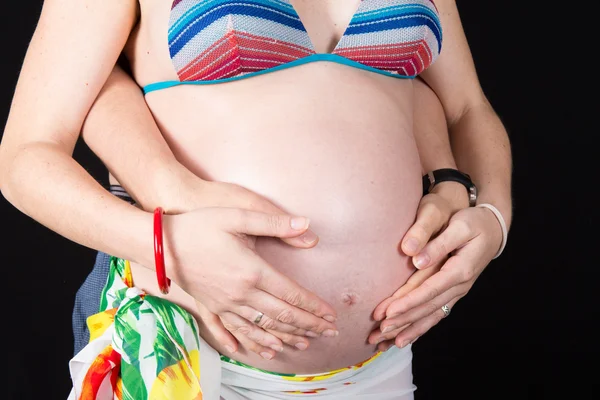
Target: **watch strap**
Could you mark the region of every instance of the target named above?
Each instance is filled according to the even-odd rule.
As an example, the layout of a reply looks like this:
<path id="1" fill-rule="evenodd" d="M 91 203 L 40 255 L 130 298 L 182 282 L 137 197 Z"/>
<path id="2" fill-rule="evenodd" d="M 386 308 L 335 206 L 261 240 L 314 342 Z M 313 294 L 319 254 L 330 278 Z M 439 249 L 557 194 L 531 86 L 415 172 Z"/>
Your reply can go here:
<path id="1" fill-rule="evenodd" d="M 423 176 L 423 195 L 427 194 L 438 184 L 442 182 L 451 181 L 457 182 L 464 185 L 469 195 L 470 206 L 473 206 L 476 199 L 476 188 L 469 175 L 455 169 L 447 168 L 434 170 Z"/>

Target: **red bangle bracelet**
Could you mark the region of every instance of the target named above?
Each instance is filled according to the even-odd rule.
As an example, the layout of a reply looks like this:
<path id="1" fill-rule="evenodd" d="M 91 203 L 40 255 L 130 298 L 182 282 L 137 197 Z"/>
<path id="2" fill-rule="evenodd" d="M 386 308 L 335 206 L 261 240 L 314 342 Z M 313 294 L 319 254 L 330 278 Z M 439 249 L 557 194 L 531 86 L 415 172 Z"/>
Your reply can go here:
<path id="1" fill-rule="evenodd" d="M 168 294 L 171 282 L 170 279 L 166 276 L 165 267 L 163 247 L 163 239 L 162 220 L 163 210 L 161 207 L 157 207 L 154 212 L 154 250 L 156 274 L 158 285 L 160 290 L 164 295 Z"/>

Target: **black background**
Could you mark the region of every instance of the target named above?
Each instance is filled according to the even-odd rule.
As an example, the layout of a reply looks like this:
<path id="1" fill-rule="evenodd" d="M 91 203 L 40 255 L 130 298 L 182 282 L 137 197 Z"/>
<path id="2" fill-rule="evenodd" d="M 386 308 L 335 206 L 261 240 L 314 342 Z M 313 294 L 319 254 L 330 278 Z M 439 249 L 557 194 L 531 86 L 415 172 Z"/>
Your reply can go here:
<path id="1" fill-rule="evenodd" d="M 598 344 L 600 336 L 593 324 L 598 317 L 599 267 L 594 250 L 598 236 L 597 169 L 598 148 L 591 145 L 599 132 L 595 120 L 599 110 L 594 91 L 597 73 L 591 57 L 597 49 L 597 38 L 585 31 L 591 26 L 581 16 L 586 13 L 584 2 L 558 3 L 555 9 L 546 1 L 458 1 L 459 8 L 484 90 L 509 131 L 513 148 L 514 170 L 514 221 L 505 253 L 490 264 L 468 295 L 458 303 L 449 317 L 414 344 L 414 370 L 417 399 L 588 399 L 599 389 Z M 72 354 L 71 314 L 75 292 L 93 265 L 95 253 L 57 235 L 14 209 L 5 199 L 0 199 L 2 297 L 2 364 L 9 372 L 0 391 L 2 399 L 66 399 L 70 386 L 67 363 Z M 20 0 L 3 3 L 0 30 L 0 121 L 5 122 L 22 60 L 38 18 L 42 1 Z M 76 149 L 75 156 L 97 180 L 106 183 L 106 170 L 82 143 Z"/>

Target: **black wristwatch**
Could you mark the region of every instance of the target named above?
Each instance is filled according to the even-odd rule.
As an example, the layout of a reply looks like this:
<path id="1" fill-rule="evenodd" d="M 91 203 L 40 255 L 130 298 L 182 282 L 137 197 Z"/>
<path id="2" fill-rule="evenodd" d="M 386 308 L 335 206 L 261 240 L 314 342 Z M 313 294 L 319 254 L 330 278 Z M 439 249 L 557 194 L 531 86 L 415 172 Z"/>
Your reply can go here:
<path id="1" fill-rule="evenodd" d="M 467 190 L 469 198 L 469 206 L 475 206 L 477 199 L 477 188 L 468 174 L 459 171 L 455 169 L 445 168 L 443 169 L 438 169 L 430 172 L 423 176 L 423 195 L 427 194 L 438 184 L 445 181 L 454 181 L 463 184 Z"/>

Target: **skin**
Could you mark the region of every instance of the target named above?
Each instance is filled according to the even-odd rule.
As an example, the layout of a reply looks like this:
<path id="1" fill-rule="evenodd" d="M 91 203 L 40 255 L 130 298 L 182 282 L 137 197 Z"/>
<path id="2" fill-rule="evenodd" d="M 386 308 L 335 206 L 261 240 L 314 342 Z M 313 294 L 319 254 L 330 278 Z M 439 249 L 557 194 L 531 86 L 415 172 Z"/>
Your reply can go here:
<path id="1" fill-rule="evenodd" d="M 117 65 L 86 118 L 82 132 L 84 140 L 90 147 L 106 164 L 111 173 L 110 182 L 123 184 L 142 206 L 150 211 L 160 204 L 175 214 L 185 210 L 217 205 L 237 206 L 250 209 L 265 210 L 275 206 L 265 199 L 246 191 L 226 196 L 214 186 L 221 184 L 202 180 L 176 161 L 172 153 L 155 151 L 167 146 L 147 107 L 136 83 Z M 233 352 L 237 350 L 238 344 L 245 349 L 270 358 L 277 357 L 277 351 L 284 343 L 299 349 L 306 349 L 311 344 L 303 331 L 293 333 L 267 329 L 275 338 L 247 320 L 233 321 L 227 318 L 221 319 L 198 302 L 197 306 L 202 337 L 221 343 Z M 421 158 L 423 171 L 445 167 L 456 168 L 451 151 L 443 111 L 438 99 L 427 85 L 418 79 L 415 83 L 415 136 Z M 441 210 L 445 213 L 458 211 L 469 204 L 464 186 L 451 182 L 445 182 L 435 187 L 432 193 L 421 200 L 423 210 Z M 145 148 L 137 157 L 130 157 L 127 148 Z M 143 180 L 136 179 L 142 173 L 150 178 Z M 166 177 L 164 171 L 170 171 Z"/>
<path id="2" fill-rule="evenodd" d="M 427 158 L 427 149 L 430 149 L 429 154 L 433 155 L 430 159 L 436 161 L 423 160 L 425 165 L 428 161 L 431 166 L 430 168 L 424 167 L 424 171 L 436 168 L 447 167 L 455 167 L 454 162 L 451 157 L 448 158 L 440 157 L 449 147 L 446 123 L 444 119 L 444 111 L 440 105 L 436 96 L 421 83 L 417 80 L 415 88 L 415 93 L 424 93 L 421 97 L 417 98 L 417 110 L 428 110 L 420 114 L 415 111 L 415 118 L 419 119 L 415 125 L 423 128 L 414 132 L 417 139 L 427 143 L 422 146 L 425 150 L 419 152 L 423 158 Z M 445 219 L 442 224 L 447 223 L 449 216 L 459 209 L 464 207 L 466 201 L 464 188 L 461 185 L 458 189 L 459 198 L 451 198 L 447 200 L 442 196 L 432 197 L 439 193 L 427 196 L 423 200 L 422 209 L 420 213 L 423 217 L 416 226 L 421 229 L 421 233 L 436 230 L 437 219 Z M 243 321 L 239 325 L 233 324 L 227 324 L 231 331 L 249 331 L 259 342 L 264 336 L 257 335 L 253 326 Z M 116 156 L 113 148 L 117 146 L 105 146 L 103 147 L 111 147 L 104 150 L 100 149 L 98 153 L 103 153 L 106 158 L 117 161 L 127 159 L 127 157 Z M 87 134 L 84 129 L 84 134 L 88 143 L 93 148 L 100 145 L 99 140 L 95 141 L 92 133 Z M 293 337 L 285 336 L 282 341 L 291 344 L 304 342 L 301 337 Z M 334 38 L 328 41 L 324 40 L 321 44 L 321 51 L 336 44 Z M 417 274 L 412 278 L 410 283 L 414 284 L 424 277 L 429 276 L 425 274 Z M 488 243 L 484 242 L 482 248 L 486 245 L 497 243 L 498 237 L 491 237 Z M 316 30 L 317 39 L 327 37 L 326 32 L 320 32 Z M 253 350 L 259 352 L 267 350 L 258 346 L 252 346 Z M 120 99 L 116 97 L 111 97 L 110 104 L 118 103 Z M 107 127 L 103 126 L 102 131 L 102 137 L 106 138 Z M 105 121 L 108 116 L 104 112 L 98 120 Z M 178 203 L 176 199 L 166 200 L 166 204 Z M 149 197 L 143 194 L 137 198 L 144 200 Z M 424 318 L 429 316 L 428 314 L 424 315 L 422 310 L 418 313 Z M 440 308 L 431 310 L 431 305 L 428 305 L 431 314 Z M 377 329 L 371 337 L 375 335 L 375 339 L 370 339 L 377 341 Z M 479 213 L 478 216 L 484 218 L 490 217 Z M 113 140 L 101 142 L 106 143 L 114 144 Z M 220 340 L 227 342 L 226 335 L 220 335 L 225 338 Z M 307 22 L 307 29 L 311 32 L 311 27 Z M 453 208 L 451 204 L 459 204 L 459 206 Z M 439 190 L 440 186 L 449 185 L 444 183 L 435 189 Z M 452 108 L 457 109 L 457 104 L 453 104 Z M 296 6 L 299 11 L 303 11 L 302 10 L 300 6 Z M 169 182 L 177 181 L 177 179 L 170 179 Z M 275 347 L 279 346 L 278 342 L 273 344 Z M 133 181 L 125 183 L 133 185 Z M 436 268 L 427 272 L 435 272 Z M 127 146 L 118 146 L 122 148 L 127 148 Z M 130 168 L 123 168 L 123 170 L 130 170 Z M 138 188 L 139 191 L 143 191 L 143 188 Z M 157 51 L 157 49 L 152 49 L 152 52 Z M 143 70 L 138 73 L 143 75 Z M 132 126 L 127 131 L 136 127 Z M 405 289 L 410 286 L 407 285 L 403 288 Z M 268 354 L 270 358 L 274 354 Z M 320 44 L 315 41 L 316 46 Z M 468 96 L 473 94 L 467 92 Z M 442 218 L 436 216 L 441 214 Z M 163 201 L 158 204 L 165 204 Z M 402 294 L 401 290 L 397 295 Z M 124 112 L 125 116 L 129 112 Z M 316 29 L 320 28 L 317 24 Z M 498 228 L 496 223 L 495 229 Z M 431 236 L 432 232 L 427 235 Z M 423 224 L 423 228 L 419 227 Z M 436 318 L 435 314 L 432 318 Z M 443 204 L 447 202 L 450 204 Z M 433 220 L 433 222 L 426 222 Z"/>
<path id="3" fill-rule="evenodd" d="M 86 115 L 113 68 L 138 16 L 137 1 L 81 2 L 52 0 L 45 2 L 40 19 L 26 55 L 0 148 L 0 187 L 5 198 L 20 210 L 61 235 L 83 245 L 148 266 L 153 266 L 153 243 L 146 233 L 152 231 L 152 215 L 113 198 L 72 158 L 72 153 Z M 292 216 L 279 213 L 258 213 L 240 209 L 203 209 L 176 216 L 165 216 L 164 230 L 173 230 L 172 241 L 180 244 L 190 240 L 189 228 L 193 226 L 196 239 L 210 238 L 216 247 L 205 251 L 193 246 L 180 250 L 165 242 L 165 255 L 168 275 L 176 282 L 184 274 L 194 296 L 205 304 L 213 304 L 213 311 L 240 312 L 241 304 L 249 305 L 269 303 L 269 315 L 292 314 L 296 320 L 296 327 L 319 333 L 336 327 L 321 316 L 333 321 L 336 311 L 321 299 L 299 286 L 267 264 L 252 251 L 246 235 L 258 235 L 291 238 L 307 233 L 306 222 L 298 230 L 291 226 Z M 203 258 L 211 260 L 212 265 L 221 267 L 204 274 L 193 267 Z M 219 286 L 225 293 L 214 293 L 196 279 L 207 279 L 212 284 L 224 279 Z M 218 275 L 217 271 L 228 270 L 239 275 L 238 285 L 229 285 L 227 277 Z M 243 271 L 237 271 L 231 264 L 247 266 Z M 223 233 L 215 244 L 215 232 Z M 218 296 L 219 304 L 208 296 Z M 285 300 L 294 300 L 298 306 L 294 306 Z M 301 245 L 309 248 L 315 241 Z M 64 53 L 65 43 L 69 51 Z"/>
<path id="4" fill-rule="evenodd" d="M 16 89 L 20 93 L 26 93 L 15 97 L 15 111 L 11 110 L 11 116 L 16 113 L 17 117 L 12 117 L 12 124 L 8 127 L 4 137 L 0 161 L 2 161 L 2 190 L 6 197 L 18 207 L 47 225 L 63 234 L 91 247 L 98 248 L 113 254 L 136 260 L 143 265 L 150 265 L 148 254 L 148 244 L 141 240 L 137 243 L 135 239 L 133 241 L 129 239 L 131 247 L 125 248 L 114 238 L 101 236 L 107 233 L 112 234 L 120 238 L 126 237 L 121 229 L 117 229 L 113 227 L 123 225 L 121 221 L 127 221 L 129 227 L 129 221 L 135 222 L 134 216 L 138 218 L 139 226 L 134 225 L 127 228 L 129 234 L 133 234 L 135 238 L 143 237 L 142 233 L 149 231 L 147 217 L 142 211 L 137 212 L 129 209 L 125 210 L 124 206 L 106 198 L 101 189 L 94 185 L 83 175 L 83 171 L 70 159 L 70 152 L 72 152 L 73 136 L 76 138 L 77 125 L 81 125 L 85 112 L 77 113 L 82 109 L 89 108 L 95 96 L 84 89 L 84 94 L 79 93 L 85 84 L 90 85 L 90 80 L 92 87 L 89 91 L 97 93 L 100 89 L 103 82 L 102 76 L 106 77 L 110 71 L 104 62 L 94 66 L 85 64 L 97 59 L 81 61 L 85 67 L 89 67 L 101 77 L 93 80 L 79 77 L 76 72 L 80 75 L 82 71 L 64 71 L 65 65 L 60 64 L 58 57 L 56 61 L 64 69 L 58 71 L 68 76 L 79 78 L 78 85 L 73 85 L 75 90 L 71 92 L 67 91 L 66 95 L 74 95 L 76 100 L 80 100 L 72 113 L 71 118 L 64 117 L 57 121 L 52 114 L 47 115 L 43 112 L 41 117 L 42 123 L 37 120 L 31 122 L 25 117 L 31 107 L 37 105 L 32 101 L 34 89 L 39 93 L 39 88 L 33 86 L 28 91 L 28 80 L 24 79 L 25 83 L 21 84 L 26 89 Z M 464 78 L 474 77 L 474 70 L 470 71 L 468 67 L 473 66 L 466 62 L 466 75 L 459 67 L 465 65 L 464 60 L 459 59 L 452 63 L 451 56 L 443 58 L 445 54 L 453 54 L 453 51 L 446 51 L 428 72 L 427 77 L 424 73 L 423 79 L 433 88 L 444 104 L 444 109 L 451 133 L 452 143 L 457 159 L 457 165 L 463 170 L 470 173 L 480 185 L 481 191 L 480 200 L 494 203 L 510 222 L 510 158 L 505 156 L 509 155 L 506 135 L 490 107 L 486 108 L 485 98 L 477 84 L 474 90 L 464 90 L 462 81 L 456 76 Z M 449 266 L 452 259 L 458 256 L 459 252 L 444 265 L 440 272 L 434 275 L 412 292 L 412 296 L 401 296 L 396 293 L 398 300 L 392 296 L 392 302 L 381 307 L 386 311 L 388 326 L 397 313 L 407 314 L 407 307 L 411 306 L 414 308 L 430 300 L 437 301 L 439 296 L 443 296 L 447 290 L 437 292 L 430 288 L 448 286 L 455 287 L 456 277 L 460 276 L 461 284 L 470 283 L 478 275 L 477 270 L 481 271 L 495 253 L 499 245 L 499 235 L 497 223 L 491 212 L 481 209 L 467 209 L 453 215 L 446 231 L 453 226 L 468 223 L 472 229 L 468 229 L 469 235 L 463 235 L 462 238 L 473 237 L 465 241 L 467 245 L 461 248 L 460 253 L 464 255 L 461 263 L 455 262 Z M 421 206 L 419 210 L 417 222 L 405 237 L 419 239 L 417 250 L 412 252 L 406 248 L 406 240 L 403 244 L 403 249 L 407 255 L 413 255 L 420 250 L 427 240 L 441 228 L 448 219 L 443 223 L 444 218 L 450 215 L 452 211 L 432 216 L 433 209 L 441 209 L 440 201 L 434 202 L 435 197 L 430 197 L 428 201 L 424 203 L 425 199 L 421 200 Z M 131 218 L 121 219 L 112 217 L 103 219 L 92 215 L 92 211 L 81 211 L 74 216 L 65 216 L 65 219 L 57 221 L 61 215 L 55 212 L 54 215 L 45 215 L 43 209 L 53 202 L 68 201 L 71 205 L 79 206 L 78 210 L 86 207 L 80 206 L 84 199 L 86 205 L 93 205 L 102 206 L 106 209 L 114 210 L 119 215 L 123 217 L 131 215 Z M 183 237 L 177 237 L 177 231 L 185 231 L 186 221 L 184 217 L 178 218 L 173 217 L 171 229 L 174 238 L 173 242 L 179 243 L 174 253 L 180 257 L 174 257 L 168 261 L 179 260 L 181 266 L 181 259 L 192 260 L 194 255 L 179 255 L 185 253 L 185 245 L 188 241 Z M 449 37 L 453 38 L 452 21 L 458 17 L 453 11 L 453 3 L 440 1 L 436 4 L 442 12 L 442 22 L 446 32 L 450 32 Z M 73 193 L 73 188 L 79 188 L 83 186 L 88 189 L 89 197 L 83 196 L 73 199 L 52 192 L 52 183 L 60 184 L 60 188 L 72 191 L 66 193 Z M 465 148 L 470 149 L 494 149 L 494 156 L 484 158 L 470 157 L 466 162 L 457 155 Z M 27 66 L 43 64 L 43 60 L 47 53 L 52 53 L 52 46 L 49 51 L 36 51 L 39 47 L 34 46 L 38 43 L 34 40 L 32 44 L 33 51 L 29 52 L 26 61 Z M 88 217 L 96 226 L 103 227 L 99 236 L 92 237 L 86 236 L 85 227 L 77 226 L 76 222 L 83 217 Z M 206 226 L 206 221 L 210 221 L 208 210 L 215 211 L 211 209 L 206 209 L 199 212 L 181 214 L 190 220 L 194 217 L 198 218 Z M 434 253 L 435 245 L 445 244 L 439 240 L 444 235 L 440 235 L 423 250 L 433 255 L 430 265 L 435 265 L 437 260 Z M 430 320 L 434 312 L 430 314 L 413 320 L 410 326 L 415 328 L 415 334 L 418 329 L 422 330 L 424 325 L 419 325 L 419 321 Z M 454 67 L 434 74 L 434 68 L 441 60 L 446 60 L 446 64 Z M 36 74 L 49 74 L 58 72 L 53 70 L 35 71 L 29 74 L 25 68 L 25 76 L 41 78 Z M 39 35 L 33 38 L 41 41 L 48 40 L 44 34 L 48 27 L 42 24 Z M 426 277 L 426 274 L 418 274 L 425 271 L 420 271 L 411 276 L 414 283 Z M 111 35 L 117 35 L 110 44 L 118 47 L 119 29 L 115 29 L 116 32 L 111 31 Z M 466 40 L 461 47 L 460 42 L 455 49 L 454 54 L 459 56 L 466 45 Z M 453 100 L 447 105 L 448 100 L 456 98 L 450 94 L 465 92 L 459 101 Z M 298 6 L 299 13 L 306 22 L 309 33 L 312 29 L 309 27 L 310 13 L 305 18 Z M 28 194 L 32 193 L 41 193 L 45 201 L 37 200 Z M 176 282 L 182 280 L 178 278 L 178 271 L 168 271 Z M 224 215 L 220 215 L 221 219 L 214 219 L 214 229 L 222 229 L 217 222 L 222 220 Z M 88 11 L 75 6 L 75 14 L 79 13 L 85 15 Z M 123 5 L 109 4 L 105 12 L 119 10 L 115 9 L 107 10 L 111 7 L 126 7 Z M 66 126 L 70 128 L 65 130 L 57 129 L 51 132 L 48 127 L 62 127 Z M 40 171 L 45 168 L 44 180 L 39 179 L 41 172 L 35 173 L 38 167 Z M 40 102 L 50 98 L 50 94 L 45 97 L 43 89 Z M 39 81 L 48 82 L 50 89 L 55 79 L 43 80 Z M 175 155 L 180 159 L 186 159 L 177 153 L 177 146 L 173 146 L 175 150 Z M 458 85 L 460 81 L 461 91 L 451 92 L 456 89 L 453 85 Z M 457 294 L 452 298 L 451 302 L 461 295 L 455 291 L 450 294 Z M 260 235 L 259 230 L 253 230 L 247 233 Z M 330 310 L 320 310 L 320 315 L 325 315 L 325 312 L 335 312 Z M 60 108 L 62 104 L 55 104 L 63 113 L 57 115 L 64 115 L 64 109 Z M 398 86 L 398 93 L 409 90 Z M 160 99 L 157 99 L 156 109 L 161 108 Z M 21 180 L 25 178 L 26 184 L 21 186 L 15 183 L 25 181 Z M 295 236 L 288 232 L 284 234 L 279 233 L 280 236 Z M 475 132 L 479 137 L 483 136 L 486 140 L 475 139 Z M 171 144 L 176 143 L 177 137 L 171 137 Z M 396 340 L 406 334 L 404 331 L 397 336 Z M 326 325 L 321 325 L 321 332 L 325 331 Z M 45 183 L 49 183 L 49 187 L 44 191 Z M 422 204 L 434 204 L 434 206 L 427 207 Z M 144 221 L 148 230 L 143 230 Z M 458 76 L 448 72 L 459 72 Z M 210 300 L 201 302 L 209 305 Z M 127 26 L 127 20 L 120 22 Z M 47 165 L 53 166 L 48 172 Z M 463 251 L 468 248 L 473 250 L 469 252 Z M 88 73 L 89 69 L 83 68 L 82 70 Z M 477 177 L 485 178 L 478 182 Z M 66 137 L 60 135 L 67 131 Z M 90 198 L 97 201 L 87 202 Z M 449 270 L 452 274 L 442 273 Z M 107 42 L 103 42 L 103 46 L 108 46 Z M 446 44 L 448 41 L 448 34 L 446 34 Z M 449 47 L 453 48 L 451 39 Z M 296 75 L 295 78 L 301 78 L 301 75 Z M 449 7 L 445 8 L 441 4 L 445 4 Z M 469 267 L 471 272 L 466 274 L 465 270 L 469 271 Z M 93 23 L 89 30 L 94 29 Z M 465 260 L 467 265 L 466 270 L 464 266 Z M 166 104 L 169 99 L 163 99 Z M 453 131 L 461 133 L 454 135 Z M 479 243 L 474 239 L 480 238 Z M 437 296 L 430 296 L 433 294 L 440 294 Z M 66 15 L 62 18 L 71 18 Z M 110 57 L 107 61 L 110 66 Z M 116 55 L 112 58 L 114 63 Z M 300 234 L 306 232 L 305 228 Z M 165 135 L 169 138 L 168 131 Z M 235 218 L 240 218 L 238 213 Z M 45 5 L 46 10 L 50 6 Z M 9 140 L 6 140 L 8 132 Z M 286 221 L 288 227 L 290 221 Z M 211 251 L 208 248 L 202 250 Z M 451 272 L 458 269 L 459 272 Z M 240 271 L 242 275 L 246 271 Z M 194 287 L 190 283 L 189 288 Z M 65 73 L 70 72 L 73 76 Z M 446 250 L 452 248 L 447 246 Z M 300 74 L 303 71 L 296 71 Z M 404 119 L 413 118 L 410 116 Z M 175 126 L 174 130 L 179 130 Z M 14 134 L 10 132 L 20 132 Z M 480 152 L 476 154 L 486 154 Z M 494 176 L 494 180 L 489 179 Z M 446 207 L 451 211 L 451 207 Z M 207 237 L 209 231 L 207 227 Z M 193 243 L 189 243 L 191 248 Z M 265 287 L 270 286 L 265 283 Z M 42 61 L 38 60 L 41 56 Z M 59 11 L 60 7 L 56 6 Z M 28 96 L 29 92 L 33 93 Z M 49 105 L 45 103 L 41 105 Z M 382 323 L 382 327 L 386 324 Z M 215 307 L 212 308 L 217 311 Z"/>
<path id="5" fill-rule="evenodd" d="M 467 208 L 454 213 L 440 206 L 428 205 L 430 201 L 438 205 L 440 200 L 426 197 L 422 201 L 416 223 L 405 236 L 402 243 L 402 250 L 414 259 L 426 255 L 430 260 L 418 266 L 420 270 L 411 277 L 405 286 L 375 309 L 374 318 L 382 321 L 381 329 L 391 326 L 401 327 L 391 330 L 382 337 L 377 329 L 368 339 L 372 342 L 382 341 L 378 348 L 384 350 L 395 344 L 401 347 L 416 340 L 445 317 L 440 307 L 447 303 L 451 308 L 466 294 L 498 251 L 501 238 L 499 223 L 489 210 L 476 207 Z M 500 210 L 509 231 L 512 220 L 512 207 L 511 186 L 512 168 L 510 144 L 506 130 L 481 88 L 455 2 L 451 0 L 438 0 L 434 3 L 440 12 L 445 36 L 445 47 L 437 62 L 421 75 L 439 98 L 445 114 L 451 144 L 457 167 L 462 171 L 467 172 L 478 186 L 478 204 L 491 203 Z M 410 248 L 408 244 L 410 239 L 415 239 L 416 248 Z M 435 235 L 435 239 L 428 242 Z"/>

